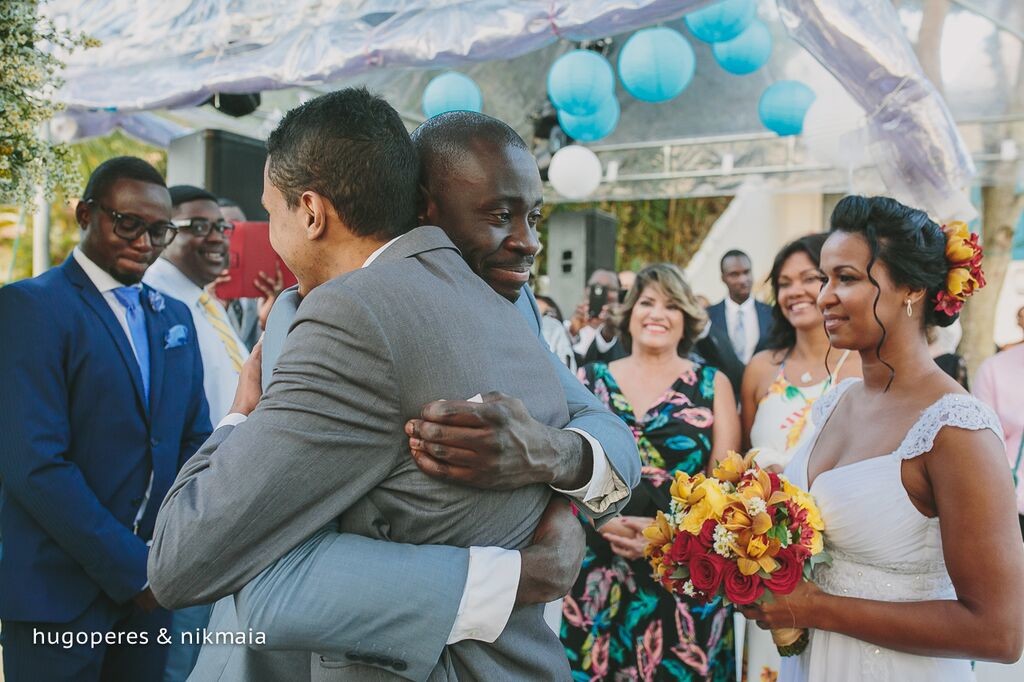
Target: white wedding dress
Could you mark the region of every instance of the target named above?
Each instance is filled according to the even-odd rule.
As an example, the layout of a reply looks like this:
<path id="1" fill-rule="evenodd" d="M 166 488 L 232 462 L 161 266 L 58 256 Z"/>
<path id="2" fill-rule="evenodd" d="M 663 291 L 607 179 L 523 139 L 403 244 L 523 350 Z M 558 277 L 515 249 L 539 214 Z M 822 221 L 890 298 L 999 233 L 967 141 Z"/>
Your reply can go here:
<path id="1" fill-rule="evenodd" d="M 817 566 L 813 579 L 826 593 L 874 600 L 896 602 L 955 599 L 955 593 L 944 563 L 938 518 L 927 518 L 914 507 L 901 482 L 901 461 L 929 452 L 940 429 L 946 426 L 975 430 L 988 428 L 1002 437 L 998 419 L 989 408 L 970 395 L 947 394 L 923 411 L 895 452 L 827 470 L 816 477 L 810 490 L 819 505 L 825 526 L 825 546 L 833 558 L 832 566 Z M 779 682 L 960 682 L 974 679 L 970 660 L 925 657 L 899 652 L 830 631 L 811 631 L 809 645 L 801 656 L 784 658 Z M 831 412 L 846 390 L 861 379 L 846 379 L 814 404 L 813 418 L 820 430 L 796 453 L 784 472 L 793 484 L 807 490 L 807 459 Z"/>

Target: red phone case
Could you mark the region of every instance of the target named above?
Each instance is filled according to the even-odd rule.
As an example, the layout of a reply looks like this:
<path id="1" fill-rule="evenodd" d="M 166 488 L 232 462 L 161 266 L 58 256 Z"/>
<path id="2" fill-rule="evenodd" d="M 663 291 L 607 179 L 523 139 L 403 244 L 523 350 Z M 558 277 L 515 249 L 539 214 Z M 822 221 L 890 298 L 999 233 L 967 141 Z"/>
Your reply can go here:
<path id="1" fill-rule="evenodd" d="M 277 266 L 282 274 L 285 288 L 293 285 L 298 281 L 273 249 L 269 240 L 269 222 L 236 222 L 230 238 L 228 272 L 231 280 L 216 287 L 216 295 L 223 300 L 231 300 L 241 298 L 258 298 L 264 295 L 253 284 L 261 271 L 273 280 Z"/>

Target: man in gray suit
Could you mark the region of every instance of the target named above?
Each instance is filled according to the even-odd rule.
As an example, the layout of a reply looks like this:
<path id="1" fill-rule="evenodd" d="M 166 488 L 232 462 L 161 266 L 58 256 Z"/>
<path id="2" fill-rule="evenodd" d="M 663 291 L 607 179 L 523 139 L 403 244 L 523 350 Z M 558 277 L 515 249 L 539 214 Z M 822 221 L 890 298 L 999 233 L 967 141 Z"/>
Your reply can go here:
<path id="1" fill-rule="evenodd" d="M 294 545 L 343 511 L 342 528 L 369 536 L 409 542 L 520 547 L 527 541 L 550 493 L 536 483 L 510 491 L 477 492 L 427 478 L 411 462 L 402 428 L 405 418 L 418 416 L 419 406 L 438 396 L 463 396 L 489 388 L 520 398 L 529 414 L 552 427 L 567 421 L 566 403 L 548 359 L 522 318 L 469 271 L 449 242 L 437 228 L 420 228 L 390 244 L 378 231 L 359 231 L 359 202 L 373 203 L 353 190 L 361 182 L 317 184 L 336 170 L 321 149 L 350 151 L 344 162 L 376 191 L 391 198 L 386 209 L 401 209 L 402 188 L 390 178 L 366 177 L 395 164 L 393 159 L 373 158 L 382 131 L 338 135 L 334 128 L 356 125 L 366 108 L 330 98 L 354 95 L 337 93 L 311 102 L 289 115 L 272 138 L 265 197 L 271 212 L 275 245 L 299 276 L 304 299 L 269 390 L 250 419 L 233 430 L 221 427 L 186 468 L 164 503 L 150 568 L 154 591 L 163 598 L 204 601 L 235 590 Z M 433 675 L 478 678 L 512 675 L 549 679 L 567 676 L 563 655 L 532 609 L 518 609 L 493 647 L 466 640 L 447 649 Z M 399 670 L 402 662 L 388 652 L 352 652 L 340 661 L 313 660 L 320 671 L 330 668 L 366 679 L 371 670 L 362 663 Z M 259 398 L 254 397 L 235 406 L 244 415 Z M 378 258 L 372 267 L 354 271 L 371 254 Z M 395 219 L 384 231 L 400 232 L 403 220 Z"/>
<path id="2" fill-rule="evenodd" d="M 574 576 L 580 564 L 569 540 L 549 533 L 522 554 L 521 574 L 514 573 L 517 552 L 492 548 L 472 548 L 468 572 L 463 557 L 449 557 L 443 583 L 458 582 L 442 594 L 436 584 L 414 584 L 421 574 L 403 574 L 396 603 L 420 615 L 412 619 L 397 617 L 394 606 L 382 615 L 378 603 L 366 596 L 395 581 L 387 575 L 400 567 L 430 564 L 454 548 L 390 546 L 324 530 L 265 571 L 238 594 L 237 601 L 221 600 L 219 626 L 267 633 L 263 651 L 299 649 L 344 654 L 369 637 L 388 646 L 403 646 L 410 679 L 423 679 L 444 646 L 467 638 L 492 642 L 501 631 L 513 606 L 558 598 L 569 589 L 563 579 L 567 565 Z M 440 226 L 459 248 L 470 267 L 498 293 L 514 302 L 539 338 L 540 316 L 525 278 L 509 277 L 505 272 L 526 273 L 539 249 L 536 231 L 543 189 L 536 164 L 525 142 L 504 122 L 473 112 L 454 112 L 434 117 L 412 134 L 420 157 L 423 200 L 419 221 Z M 559 435 L 532 420 L 520 422 L 515 399 L 489 395 L 486 402 L 449 401 L 429 403 L 408 426 L 417 463 L 424 472 L 480 487 L 524 485 L 543 478 L 556 454 L 542 447 Z M 637 456 L 632 435 L 563 367 L 558 367 L 573 418 L 569 424 L 593 440 L 595 471 L 608 464 L 609 478 L 602 483 L 599 470 L 586 488 L 613 491 L 620 475 L 634 485 Z M 224 647 L 206 647 L 199 664 L 201 670 L 229 671 L 227 679 L 247 679 L 280 663 L 280 658 L 268 663 L 252 652 Z M 286 291 L 271 315 L 263 349 L 263 379 L 266 386 L 296 309 L 298 297 Z M 580 509 L 599 524 L 621 507 L 612 494 L 589 495 L 585 490 L 568 491 Z M 373 560 L 377 568 L 358 570 L 352 562 Z M 387 551 L 389 563 L 376 562 Z M 555 532 L 572 532 L 553 523 Z M 333 589 L 338 585 L 352 586 L 352 590 Z"/>

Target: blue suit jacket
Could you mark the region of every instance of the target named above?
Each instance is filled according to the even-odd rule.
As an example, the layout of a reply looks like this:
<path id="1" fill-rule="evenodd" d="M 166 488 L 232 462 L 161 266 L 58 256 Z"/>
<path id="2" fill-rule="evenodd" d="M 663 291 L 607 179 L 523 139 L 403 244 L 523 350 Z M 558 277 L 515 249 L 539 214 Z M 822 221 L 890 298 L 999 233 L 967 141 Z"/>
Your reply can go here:
<path id="1" fill-rule="evenodd" d="M 197 450 L 212 431 L 203 388 L 202 364 L 190 311 L 181 302 L 164 296 L 164 308 L 157 312 L 146 288 L 142 295 L 150 352 L 150 405 L 145 404 L 139 367 L 123 330 L 106 301 L 71 256 L 61 267 L 0 289 L 0 435 L 0 477 L 3 483 L 0 516 L 4 546 L 0 564 L 0 619 L 14 621 L 68 622 L 82 613 L 101 590 L 117 603 L 129 600 L 146 585 L 147 541 L 159 506 L 182 464 Z M 135 518 L 153 471 L 151 496 L 137 535 L 132 531 Z M 165 349 L 170 328 L 182 325 L 186 333 L 182 344 Z"/>

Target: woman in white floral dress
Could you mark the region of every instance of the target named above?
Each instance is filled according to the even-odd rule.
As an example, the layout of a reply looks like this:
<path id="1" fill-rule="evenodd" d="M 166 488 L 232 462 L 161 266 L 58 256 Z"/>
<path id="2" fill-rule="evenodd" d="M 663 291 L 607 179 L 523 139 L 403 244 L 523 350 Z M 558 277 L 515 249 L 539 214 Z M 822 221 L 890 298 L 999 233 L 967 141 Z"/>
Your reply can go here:
<path id="1" fill-rule="evenodd" d="M 763 627 L 810 627 L 810 646 L 798 657 L 784 659 L 781 681 L 972 681 L 971 660 L 1015 661 L 1024 647 L 1024 549 L 1019 536 L 1012 487 L 995 415 L 934 364 L 927 349 L 926 326 L 952 324 L 965 297 L 983 283 L 974 241 L 964 232 L 944 231 L 923 213 L 887 198 L 846 197 L 832 215 L 832 232 L 822 251 L 821 266 L 826 278 L 818 300 L 832 345 L 860 353 L 864 380 L 847 379 L 814 405 L 817 433 L 794 457 L 785 471 L 794 484 L 810 490 L 820 506 L 833 565 L 817 567 L 813 583 L 803 583 L 788 597 L 742 611 Z"/>

